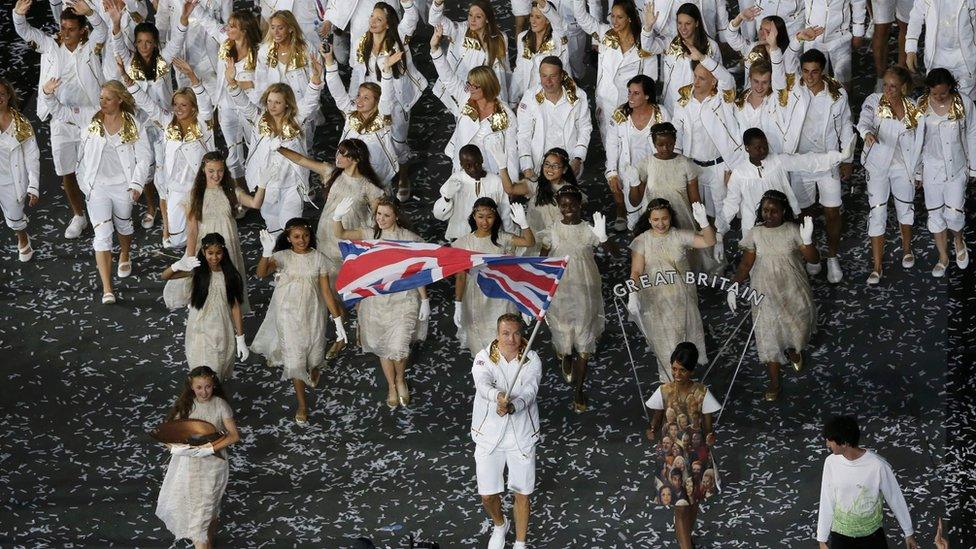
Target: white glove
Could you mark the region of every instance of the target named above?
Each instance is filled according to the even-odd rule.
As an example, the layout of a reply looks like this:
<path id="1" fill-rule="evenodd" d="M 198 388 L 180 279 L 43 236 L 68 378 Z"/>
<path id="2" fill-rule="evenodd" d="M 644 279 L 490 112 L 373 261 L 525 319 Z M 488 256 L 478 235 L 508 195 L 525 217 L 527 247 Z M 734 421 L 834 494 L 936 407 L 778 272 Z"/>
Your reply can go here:
<path id="1" fill-rule="evenodd" d="M 235 336 L 237 352 L 237 356 L 240 361 L 245 361 L 249 356 L 249 350 L 246 344 L 244 334 Z"/>
<path id="2" fill-rule="evenodd" d="M 185 444 L 172 444 L 169 448 L 172 455 L 177 456 L 188 456 L 192 457 L 196 452 L 196 448 Z"/>
<path id="3" fill-rule="evenodd" d="M 606 230 L 606 217 L 600 212 L 593 213 L 593 225 L 590 229 L 598 239 L 601 244 L 608 240 L 608 236 Z"/>
<path id="4" fill-rule="evenodd" d="M 499 170 L 507 167 L 507 154 L 505 150 L 505 144 L 503 138 L 499 138 L 486 138 L 484 141 L 485 148 L 494 161 Z M 518 176 L 515 173 L 513 177 Z"/>
<path id="5" fill-rule="evenodd" d="M 215 454 L 215 452 L 212 443 L 207 443 L 207 444 L 200 446 L 194 448 L 196 451 L 192 457 L 207 457 Z"/>
<path id="6" fill-rule="evenodd" d="M 347 335 L 344 329 L 341 316 L 337 317 L 334 317 L 333 320 L 336 330 L 336 335 L 337 341 L 347 342 L 348 340 Z"/>
<path id="7" fill-rule="evenodd" d="M 720 263 L 724 263 L 724 247 L 723 238 L 721 233 L 716 233 L 716 243 L 714 246 L 714 259 Z"/>
<path id="8" fill-rule="evenodd" d="M 522 229 L 524 230 L 529 228 L 524 207 L 522 204 L 512 203 L 510 208 L 511 212 L 510 216 L 512 221 Z"/>
<path id="9" fill-rule="evenodd" d="M 631 316 L 636 318 L 640 316 L 640 310 L 638 297 L 636 292 L 628 294 L 627 309 Z"/>
<path id="10" fill-rule="evenodd" d="M 705 207 L 701 202 L 696 202 L 692 204 L 692 210 L 693 216 L 695 220 L 699 225 L 703 229 L 709 226 L 709 224 Z"/>
<path id="11" fill-rule="evenodd" d="M 332 221 L 339 221 L 347 214 L 351 211 L 355 203 L 355 198 L 351 197 L 347 197 L 340 201 L 334 210 L 332 216 Z"/>
<path id="12" fill-rule="evenodd" d="M 736 301 L 737 297 L 736 292 L 729 290 L 727 293 L 727 303 L 729 308 L 731 312 L 735 313 L 737 309 L 737 305 Z"/>
<path id="13" fill-rule="evenodd" d="M 259 236 L 262 247 L 262 257 L 271 257 L 274 252 L 275 243 L 275 239 L 266 229 L 260 231 Z"/>
<path id="14" fill-rule="evenodd" d="M 441 221 L 448 221 L 453 210 L 453 205 L 446 197 L 442 196 L 435 201 L 433 208 L 433 217 Z"/>
<path id="15" fill-rule="evenodd" d="M 454 303 L 455 308 L 453 316 L 453 320 L 456 327 L 461 328 L 462 308 L 462 302 L 455 300 Z"/>
<path id="16" fill-rule="evenodd" d="M 804 245 L 812 245 L 813 229 L 813 219 L 809 216 L 805 216 L 802 220 L 800 228 L 800 233 L 802 241 Z"/>
<path id="17" fill-rule="evenodd" d="M 422 299 L 418 316 L 418 320 L 423 321 L 428 321 L 430 314 L 430 304 L 429 299 Z"/>
<path id="18" fill-rule="evenodd" d="M 199 260 L 196 256 L 185 256 L 171 265 L 171 270 L 175 272 L 190 272 L 201 264 Z"/>
<path id="19" fill-rule="evenodd" d="M 530 325 L 534 317 L 530 315 L 523 313 L 521 313 L 521 315 L 523 322 L 526 326 Z"/>

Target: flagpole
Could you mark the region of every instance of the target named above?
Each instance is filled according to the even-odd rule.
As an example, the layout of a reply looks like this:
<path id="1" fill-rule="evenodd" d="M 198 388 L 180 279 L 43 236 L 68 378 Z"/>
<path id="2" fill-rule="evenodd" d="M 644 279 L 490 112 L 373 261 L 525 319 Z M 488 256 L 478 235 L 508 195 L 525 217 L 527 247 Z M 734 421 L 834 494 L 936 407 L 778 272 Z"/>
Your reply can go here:
<path id="1" fill-rule="evenodd" d="M 542 318 L 537 318 L 533 329 L 531 333 L 525 349 L 520 358 L 518 368 L 513 378 L 510 386 L 506 394 L 510 396 L 511 392 L 514 388 L 515 383 L 519 375 L 522 370 L 532 345 L 542 323 Z"/>

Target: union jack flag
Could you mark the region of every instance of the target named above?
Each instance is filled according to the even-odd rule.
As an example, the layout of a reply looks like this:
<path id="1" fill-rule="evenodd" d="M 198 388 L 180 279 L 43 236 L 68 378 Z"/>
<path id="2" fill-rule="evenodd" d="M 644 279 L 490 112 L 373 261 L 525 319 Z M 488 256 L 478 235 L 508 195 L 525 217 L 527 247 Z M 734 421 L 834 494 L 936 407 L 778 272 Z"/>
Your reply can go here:
<path id="1" fill-rule="evenodd" d="M 339 247 L 344 259 L 336 280 L 337 290 L 347 308 L 366 297 L 404 291 L 424 286 L 466 270 L 471 270 L 483 292 L 490 297 L 511 300 L 523 312 L 542 319 L 566 266 L 567 258 L 519 257 L 483 253 L 426 243 L 381 240 L 353 241 L 339 241 Z"/>

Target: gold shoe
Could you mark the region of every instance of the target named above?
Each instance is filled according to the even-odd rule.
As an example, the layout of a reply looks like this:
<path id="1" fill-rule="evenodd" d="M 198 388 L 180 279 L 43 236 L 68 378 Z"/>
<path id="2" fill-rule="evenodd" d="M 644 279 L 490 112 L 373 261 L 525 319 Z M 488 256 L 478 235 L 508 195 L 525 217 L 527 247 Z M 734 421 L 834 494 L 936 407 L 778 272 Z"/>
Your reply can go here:
<path id="1" fill-rule="evenodd" d="M 579 414 L 588 411 L 588 399 L 584 393 L 578 402 L 574 397 L 573 408 L 575 413 Z"/>
<path id="2" fill-rule="evenodd" d="M 316 388 L 320 380 L 321 375 L 321 371 L 320 367 L 315 367 L 310 371 L 309 376 L 309 384 L 312 388 Z"/>
<path id="3" fill-rule="evenodd" d="M 804 364 L 803 356 L 801 352 L 797 351 L 796 354 L 797 358 L 796 360 L 790 359 L 793 369 L 798 373 L 802 371 Z"/>
<path id="4" fill-rule="evenodd" d="M 388 395 L 384 403 L 389 407 L 390 410 L 395 410 L 399 403 L 398 396 L 396 391 L 392 392 L 388 392 Z"/>
<path id="5" fill-rule="evenodd" d="M 571 384 L 573 380 L 573 376 L 572 359 L 570 355 L 562 356 L 560 365 L 561 373 L 566 383 Z"/>
<path id="6" fill-rule="evenodd" d="M 406 407 L 410 404 L 411 398 L 409 389 L 405 381 L 404 383 L 396 385 L 397 395 L 398 401 L 401 406 Z"/>
<path id="7" fill-rule="evenodd" d="M 335 341 L 326 354 L 326 360 L 334 360 L 339 354 L 345 346 L 345 343 L 337 340 Z"/>
<path id="8" fill-rule="evenodd" d="M 769 390 L 765 391 L 764 395 L 764 399 L 768 402 L 774 402 L 778 400 L 780 392 L 780 388 L 778 386 L 776 390 Z"/>

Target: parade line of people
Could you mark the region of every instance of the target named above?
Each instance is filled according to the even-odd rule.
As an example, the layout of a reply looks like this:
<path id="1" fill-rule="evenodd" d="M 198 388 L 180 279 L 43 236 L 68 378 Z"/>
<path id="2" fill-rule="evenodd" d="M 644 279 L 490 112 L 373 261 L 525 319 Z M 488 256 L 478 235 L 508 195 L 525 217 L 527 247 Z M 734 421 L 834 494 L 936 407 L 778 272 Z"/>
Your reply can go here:
<path id="1" fill-rule="evenodd" d="M 185 352 L 189 375 L 167 420 L 204 419 L 226 436 L 206 446 L 169 445 L 173 454 L 156 511 L 173 535 L 210 547 L 228 474 L 227 447 L 240 440 L 222 385 L 233 378 L 234 363 L 257 352 L 295 387 L 295 423 L 309 422 L 308 390 L 317 387 L 323 369 L 351 343 L 345 331 L 355 313 L 359 347 L 379 359 L 389 410 L 411 406 L 408 360 L 413 342 L 425 340 L 432 309 L 426 288 L 370 297 L 348 311 L 336 291 L 341 240 L 422 241 L 401 205 L 411 199 L 411 111 L 428 88 L 455 120 L 443 152 L 453 164 L 432 208 L 452 246 L 482 253 L 570 258 L 546 318 L 561 373 L 573 390 L 573 410 L 588 411 L 585 379 L 606 322 L 596 247 L 620 254 L 607 230 L 630 240 L 629 311 L 655 355 L 660 385 L 645 405 L 655 413 L 645 435 L 656 446 L 655 501 L 674 510 L 679 547 L 690 549 L 699 503 L 718 493 L 718 471 L 711 456 L 716 398 L 690 376 L 708 357 L 697 289 L 683 275 L 730 275 L 732 284 L 749 283 L 764 299 L 750 302 L 758 355 L 768 370 L 767 401 L 779 400 L 783 365 L 800 370 L 817 321 L 811 278 L 841 284 L 842 182 L 851 178 L 859 136 L 867 182 L 866 285 L 883 284 L 888 266 L 884 246 L 890 203 L 899 227 L 902 270 L 929 254 L 913 238 L 916 192 L 922 192 L 937 259 L 924 267 L 938 278 L 970 264 L 964 233 L 966 188 L 976 173 L 976 60 L 975 0 L 871 0 L 876 91 L 865 98 L 855 125 L 851 107 L 852 51 L 863 45 L 868 18 L 865 0 L 748 1 L 731 20 L 724 0 L 610 0 L 608 10 L 597 0 L 510 0 L 517 32 L 510 37 L 489 0 L 469 0 L 465 21 L 451 21 L 445 11 L 465 7 L 456 0 L 260 0 L 247 10 L 225 0 L 50 0 L 59 31 L 49 35 L 27 22 L 33 0 L 15 1 L 13 29 L 41 55 L 36 116 L 49 124 L 53 165 L 72 213 L 63 237 L 78 239 L 90 229 L 102 304 L 117 303 L 114 283 L 138 269 L 130 252 L 136 226 L 162 225 L 163 245 L 179 258 L 161 274 L 166 305 L 186 308 Z M 513 302 L 484 295 L 473 275 L 457 274 L 453 313 L 459 345 L 474 356 L 472 428 L 479 494 L 495 526 L 488 547 L 503 548 L 510 524 L 501 509 L 505 470 L 514 496 L 515 547 L 525 547 L 540 429 L 536 395 L 543 369 L 537 352 L 525 353 L 524 324 Z M 823 436 L 832 453 L 825 463 L 817 540 L 832 547 L 884 547 L 882 499 L 889 502 L 910 548 L 916 547 L 907 506 L 887 462 L 860 447 L 856 420 L 841 416 L 827 423 Z M 17 240 L 18 261 L 30 262 L 34 254 L 27 214 L 41 199 L 39 147 L 16 88 L 0 78 L 0 207 Z M 263 219 L 257 278 L 274 277 L 274 291 L 259 329 L 248 346 L 242 318 L 253 310 L 237 221 L 250 208 Z M 325 88 L 343 117 L 335 159 L 320 160 L 311 144 L 325 120 L 319 106 Z M 432 85 L 417 67 L 414 55 L 427 47 L 437 76 Z M 604 184 L 580 180 L 587 162 L 604 162 Z M 589 198 L 612 198 L 613 212 L 584 216 Z M 596 50 L 595 87 L 581 88 L 589 51 Z M 897 20 L 898 64 L 888 65 L 888 35 Z M 317 220 L 303 217 L 305 205 L 324 202 Z M 414 40 L 421 24 L 432 28 L 429 46 Z M 601 141 L 606 158 L 590 157 L 592 137 Z M 823 214 L 823 246 L 817 246 L 815 217 Z M 740 296 L 729 290 L 728 307 L 736 312 Z M 675 279 L 679 283 L 639 284 L 640 280 Z M 746 86 L 739 90 L 733 73 L 741 69 Z"/>

